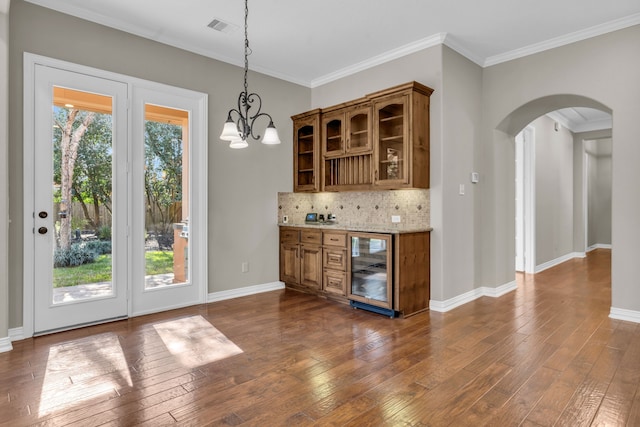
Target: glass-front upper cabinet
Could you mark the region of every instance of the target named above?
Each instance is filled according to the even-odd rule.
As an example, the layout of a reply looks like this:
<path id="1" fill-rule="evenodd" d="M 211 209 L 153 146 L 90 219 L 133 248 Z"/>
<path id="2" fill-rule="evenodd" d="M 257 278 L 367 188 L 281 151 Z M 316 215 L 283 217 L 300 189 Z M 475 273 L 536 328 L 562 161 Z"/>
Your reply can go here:
<path id="1" fill-rule="evenodd" d="M 337 157 L 347 154 L 371 153 L 372 149 L 372 109 L 370 105 L 360 106 L 356 105 L 351 107 L 343 108 L 334 111 L 323 113 L 322 123 L 323 135 L 323 154 L 325 158 Z"/>
<path id="2" fill-rule="evenodd" d="M 392 293 L 392 282 L 391 239 L 390 235 L 368 233 L 350 233 L 351 248 L 350 267 L 350 284 L 348 288 L 348 299 L 388 309 L 393 308 Z"/>
<path id="3" fill-rule="evenodd" d="M 408 96 L 399 96 L 375 103 L 374 115 L 376 133 L 375 138 L 375 143 L 377 147 L 375 159 L 376 166 L 375 175 L 375 183 L 379 185 L 395 185 L 408 183 L 409 170 L 408 166 L 409 142 Z"/>
<path id="4" fill-rule="evenodd" d="M 322 121 L 323 137 L 322 148 L 324 157 L 335 157 L 344 154 L 345 150 L 344 132 L 345 128 L 345 116 L 343 111 L 340 110 L 332 113 L 323 114 Z"/>
<path id="5" fill-rule="evenodd" d="M 347 135 L 347 145 L 346 149 L 347 153 L 363 153 L 370 152 L 372 148 L 371 115 L 371 107 L 368 106 L 364 107 L 356 108 L 347 112 L 347 121 L 348 126 Z"/>
<path id="6" fill-rule="evenodd" d="M 318 149 L 319 143 L 319 113 L 309 115 L 293 117 L 294 123 L 294 192 L 314 192 L 319 190 L 319 180 L 318 176 L 320 158 Z"/>

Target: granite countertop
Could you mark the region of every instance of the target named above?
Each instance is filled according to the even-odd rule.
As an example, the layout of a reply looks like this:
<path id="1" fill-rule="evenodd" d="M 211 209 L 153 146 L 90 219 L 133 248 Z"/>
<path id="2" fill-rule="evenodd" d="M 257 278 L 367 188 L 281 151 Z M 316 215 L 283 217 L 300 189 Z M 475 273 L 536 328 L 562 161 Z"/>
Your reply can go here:
<path id="1" fill-rule="evenodd" d="M 310 228 L 330 230 L 332 229 L 337 230 L 365 232 L 396 234 L 410 233 L 432 231 L 432 228 L 428 226 L 421 227 L 417 226 L 409 226 L 401 223 L 395 224 L 342 224 L 338 222 L 298 223 L 285 223 L 279 222 L 277 226 L 284 227 Z"/>

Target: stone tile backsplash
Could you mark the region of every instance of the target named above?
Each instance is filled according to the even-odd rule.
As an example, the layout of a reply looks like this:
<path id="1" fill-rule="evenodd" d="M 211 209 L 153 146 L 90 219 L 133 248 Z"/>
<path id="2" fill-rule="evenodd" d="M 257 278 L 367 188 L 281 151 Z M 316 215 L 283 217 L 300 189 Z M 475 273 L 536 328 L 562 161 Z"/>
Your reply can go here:
<path id="1" fill-rule="evenodd" d="M 345 225 L 382 225 L 391 224 L 391 215 L 400 215 L 402 226 L 409 226 L 426 227 L 430 226 L 430 207 L 429 190 L 420 189 L 385 191 L 302 193 L 278 193 L 278 222 L 282 223 L 284 215 L 288 216 L 288 223 L 293 225 L 298 224 L 304 224 L 306 214 L 312 212 L 323 214 L 326 218 L 329 213 L 334 214 L 338 223 Z"/>

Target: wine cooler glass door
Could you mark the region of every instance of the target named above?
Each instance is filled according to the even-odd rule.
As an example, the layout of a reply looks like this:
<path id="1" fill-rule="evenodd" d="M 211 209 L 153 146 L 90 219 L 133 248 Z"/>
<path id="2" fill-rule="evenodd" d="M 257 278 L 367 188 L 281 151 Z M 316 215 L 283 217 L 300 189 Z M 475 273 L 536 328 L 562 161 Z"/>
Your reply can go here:
<path id="1" fill-rule="evenodd" d="M 351 277 L 349 293 L 350 299 L 381 307 L 391 308 L 392 304 L 391 279 L 391 241 L 389 235 L 384 235 L 365 233 L 351 233 Z"/>

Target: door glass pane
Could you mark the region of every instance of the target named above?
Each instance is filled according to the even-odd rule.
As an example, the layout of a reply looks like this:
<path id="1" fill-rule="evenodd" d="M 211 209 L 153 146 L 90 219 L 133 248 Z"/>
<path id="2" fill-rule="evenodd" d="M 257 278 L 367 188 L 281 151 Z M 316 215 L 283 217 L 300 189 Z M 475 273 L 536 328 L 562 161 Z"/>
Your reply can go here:
<path id="1" fill-rule="evenodd" d="M 165 107 L 147 104 L 145 108 L 145 174 L 144 178 L 145 192 L 145 289 L 156 288 L 189 283 L 189 236 L 190 230 L 189 226 L 188 173 L 188 112 Z"/>
<path id="2" fill-rule="evenodd" d="M 362 148 L 366 148 L 368 144 L 369 138 L 368 132 L 369 130 L 369 117 L 368 113 L 357 113 L 359 114 L 352 115 L 350 121 L 350 148 L 353 149 Z"/>
<path id="3" fill-rule="evenodd" d="M 388 280 L 387 279 L 388 272 L 387 267 L 387 241 L 383 239 L 379 239 L 353 236 L 351 242 L 352 253 L 351 258 L 351 294 L 382 302 L 388 302 L 387 291 Z"/>
<path id="4" fill-rule="evenodd" d="M 112 100 L 110 96 L 99 95 L 60 87 L 53 87 L 53 175 L 52 179 L 54 239 L 53 252 L 53 304 L 113 295 L 112 270 L 112 163 L 113 155 Z"/>
<path id="5" fill-rule="evenodd" d="M 404 108 L 403 104 L 391 104 L 383 107 L 379 111 L 379 121 L 378 125 L 379 133 L 378 149 L 379 155 L 379 162 L 378 166 L 379 176 L 379 180 L 390 180 L 403 179 L 405 173 L 403 161 L 404 161 Z"/>

